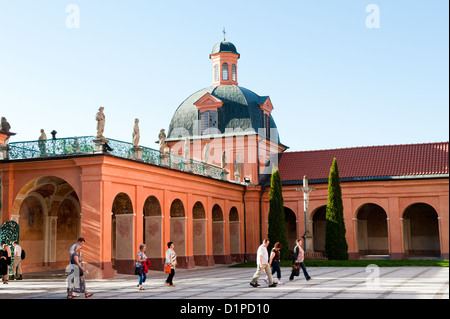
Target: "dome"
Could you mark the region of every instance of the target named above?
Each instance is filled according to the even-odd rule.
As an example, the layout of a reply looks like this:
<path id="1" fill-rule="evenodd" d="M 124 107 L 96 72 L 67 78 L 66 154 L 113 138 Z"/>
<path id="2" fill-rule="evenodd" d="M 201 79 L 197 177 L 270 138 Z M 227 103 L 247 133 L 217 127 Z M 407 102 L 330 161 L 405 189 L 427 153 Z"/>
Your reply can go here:
<path id="1" fill-rule="evenodd" d="M 214 54 L 221 52 L 229 52 L 234 53 L 239 55 L 236 48 L 234 44 L 230 42 L 224 40 L 224 41 L 217 43 L 213 48 L 211 55 Z"/>
<path id="2" fill-rule="evenodd" d="M 227 129 L 234 130 L 251 131 L 258 133 L 260 128 L 264 128 L 264 113 L 259 105 L 265 102 L 269 96 L 260 96 L 248 89 L 234 85 L 220 85 L 213 86 L 197 91 L 180 104 L 172 118 L 168 132 L 168 138 L 172 138 L 176 139 L 191 136 L 198 135 L 199 130 L 193 125 L 198 125 L 199 115 L 199 111 L 194 104 L 207 93 L 222 101 L 223 105 L 218 110 L 217 118 L 218 120 L 218 129 L 221 134 L 225 134 Z M 277 128 L 272 116 L 270 114 L 270 128 L 275 129 Z M 271 134 L 271 139 L 279 143 L 279 139 L 278 134 Z"/>

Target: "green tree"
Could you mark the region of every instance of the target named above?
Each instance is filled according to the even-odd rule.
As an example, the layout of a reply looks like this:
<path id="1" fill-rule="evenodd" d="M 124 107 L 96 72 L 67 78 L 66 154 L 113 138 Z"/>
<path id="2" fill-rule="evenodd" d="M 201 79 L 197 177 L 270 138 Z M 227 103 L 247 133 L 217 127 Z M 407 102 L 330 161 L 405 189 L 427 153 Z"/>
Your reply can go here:
<path id="1" fill-rule="evenodd" d="M 348 260 L 348 247 L 345 236 L 346 232 L 343 215 L 343 211 L 342 194 L 340 185 L 340 181 L 337 162 L 335 157 L 330 170 L 328 186 L 328 195 L 326 211 L 326 229 L 325 248 L 328 259 L 333 260 Z"/>
<path id="2" fill-rule="evenodd" d="M 287 241 L 285 221 L 285 217 L 283 200 L 281 178 L 278 169 L 273 168 L 271 178 L 271 187 L 269 192 L 270 202 L 270 207 L 268 220 L 269 224 L 268 231 L 268 235 L 270 242 L 268 249 L 270 254 L 270 252 L 276 242 L 280 242 L 282 246 L 280 250 L 282 260 L 289 260 L 289 253 Z"/>

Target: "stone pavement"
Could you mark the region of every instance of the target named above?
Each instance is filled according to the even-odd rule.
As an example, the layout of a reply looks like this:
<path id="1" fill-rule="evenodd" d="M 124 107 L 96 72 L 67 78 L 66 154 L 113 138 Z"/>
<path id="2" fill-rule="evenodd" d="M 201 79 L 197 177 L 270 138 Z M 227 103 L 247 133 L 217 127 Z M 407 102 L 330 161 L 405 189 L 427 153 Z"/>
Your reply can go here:
<path id="1" fill-rule="evenodd" d="M 286 283 L 270 289 L 264 282 L 264 273 L 260 278 L 261 287 L 255 288 L 251 287 L 249 283 L 256 269 L 250 268 L 229 268 L 225 266 L 219 265 L 214 267 L 198 267 L 191 270 L 177 269 L 174 279 L 175 287 L 168 287 L 164 285 L 166 275 L 161 272 L 151 271 L 145 285 L 146 291 L 138 291 L 137 285 L 138 277 L 131 275 L 116 275 L 115 279 L 93 280 L 87 280 L 86 284 L 89 292 L 96 294 L 91 299 L 252 299 L 411 299 L 449 299 L 449 268 L 441 267 L 382 267 L 378 268 L 352 267 L 308 267 L 308 271 L 313 279 L 307 283 L 302 273 L 292 282 L 287 281 L 291 268 L 282 268 L 282 276 Z M 25 274 L 23 281 L 10 281 L 8 285 L 0 284 L 0 299 L 66 299 L 66 282 L 64 278 L 51 279 L 47 278 L 27 278 Z M 86 299 L 82 296 L 75 299 Z"/>

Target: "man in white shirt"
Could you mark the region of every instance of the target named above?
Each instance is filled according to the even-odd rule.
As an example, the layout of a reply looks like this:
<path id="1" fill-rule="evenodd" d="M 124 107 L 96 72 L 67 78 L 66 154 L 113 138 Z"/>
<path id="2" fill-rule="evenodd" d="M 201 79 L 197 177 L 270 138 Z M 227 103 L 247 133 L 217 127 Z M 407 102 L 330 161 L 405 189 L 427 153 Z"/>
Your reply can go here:
<path id="1" fill-rule="evenodd" d="M 14 279 L 14 277 L 16 273 L 16 269 L 17 269 L 17 273 L 19 276 L 20 277 L 15 279 L 18 280 L 22 280 L 22 270 L 21 263 L 22 259 L 21 258 L 22 250 L 21 246 L 19 246 L 17 241 L 13 243 L 14 248 L 14 252 L 13 271 L 13 275 L 11 279 Z"/>
<path id="2" fill-rule="evenodd" d="M 69 260 L 70 260 L 72 255 L 74 252 L 75 246 L 78 245 L 83 246 L 84 242 L 85 244 L 85 239 L 81 237 L 76 241 L 78 242 L 71 246 L 71 247 L 69 251 Z M 81 257 L 81 253 L 80 251 L 80 255 Z"/>
<path id="3" fill-rule="evenodd" d="M 251 286 L 256 287 L 261 286 L 258 284 L 258 280 L 264 269 L 268 277 L 269 283 L 269 287 L 276 287 L 276 283 L 274 283 L 270 266 L 269 261 L 268 251 L 267 248 L 269 244 L 269 239 L 264 239 L 263 244 L 258 248 L 257 253 L 257 270 L 253 277 L 251 282 L 250 283 Z"/>

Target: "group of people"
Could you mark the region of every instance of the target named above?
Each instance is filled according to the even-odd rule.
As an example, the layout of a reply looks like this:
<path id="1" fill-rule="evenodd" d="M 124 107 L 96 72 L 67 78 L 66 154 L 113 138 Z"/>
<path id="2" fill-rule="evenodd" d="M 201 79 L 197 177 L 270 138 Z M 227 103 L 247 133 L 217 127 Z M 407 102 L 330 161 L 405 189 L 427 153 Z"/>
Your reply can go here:
<path id="1" fill-rule="evenodd" d="M 285 284 L 281 279 L 281 270 L 280 266 L 281 256 L 280 250 L 282 246 L 279 242 L 275 243 L 274 248 L 271 250 L 270 259 L 267 248 L 270 243 L 269 239 L 265 239 L 257 251 L 257 269 L 250 283 L 251 286 L 256 287 L 260 286 L 258 280 L 264 270 L 267 276 L 264 280 L 270 287 L 275 287 L 279 284 Z M 302 268 L 306 280 L 309 281 L 311 278 L 308 273 L 304 264 L 304 251 L 302 247 L 302 240 L 298 238 L 295 242 L 293 262 L 293 265 L 289 281 L 295 281 L 294 277 L 300 274 L 294 270 Z M 276 272 L 278 281 L 274 283 L 273 276 Z"/>
<path id="2" fill-rule="evenodd" d="M 149 260 L 145 253 L 146 249 L 146 244 L 141 244 L 139 248 L 136 259 L 136 267 L 135 274 L 139 276 L 139 281 L 138 286 L 139 290 L 146 290 L 143 286 L 146 280 L 149 266 L 150 265 Z M 168 242 L 167 244 L 168 248 L 166 252 L 165 259 L 165 265 L 167 269 L 168 276 L 164 284 L 170 287 L 176 287 L 173 283 L 173 279 L 175 274 L 175 268 L 177 264 L 177 256 L 174 249 L 174 242 Z"/>
<path id="3" fill-rule="evenodd" d="M 6 243 L 2 241 L 0 248 L 0 275 L 2 276 L 2 280 L 3 284 L 8 284 L 9 279 L 9 268 L 12 261 L 13 265 L 12 275 L 11 279 L 22 280 L 22 269 L 21 265 L 22 257 L 22 249 L 19 245 L 17 241 L 13 242 L 14 250 L 14 258 L 12 258 L 12 252 L 10 246 Z M 15 274 L 19 275 L 15 278 Z"/>
<path id="4" fill-rule="evenodd" d="M 257 255 L 257 269 L 250 283 L 251 286 L 256 287 L 260 286 L 258 280 L 264 270 L 267 276 L 264 280 L 270 287 L 275 287 L 279 284 L 284 284 L 281 278 L 281 270 L 280 266 L 281 256 L 280 250 L 282 246 L 279 242 L 276 243 L 269 256 L 267 248 L 270 242 L 269 239 L 264 239 L 262 245 L 258 248 Z M 146 244 L 141 244 L 136 257 L 135 274 L 139 276 L 139 281 L 137 287 L 141 290 L 146 290 L 143 286 L 147 278 L 148 269 L 150 265 L 149 260 L 145 253 L 146 251 Z M 295 281 L 294 277 L 300 274 L 294 270 L 297 269 L 302 268 L 306 280 L 308 281 L 312 279 L 308 273 L 304 264 L 304 252 L 301 239 L 297 239 L 295 243 L 293 261 L 293 265 L 289 281 Z M 175 273 L 176 260 L 177 256 L 174 250 L 174 242 L 168 242 L 167 244 L 168 248 L 165 257 L 165 266 L 167 269 L 168 276 L 165 282 L 166 285 L 170 287 L 174 287 L 173 280 Z M 272 275 L 276 273 L 278 281 L 275 283 Z"/>

